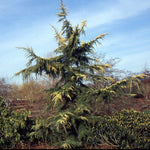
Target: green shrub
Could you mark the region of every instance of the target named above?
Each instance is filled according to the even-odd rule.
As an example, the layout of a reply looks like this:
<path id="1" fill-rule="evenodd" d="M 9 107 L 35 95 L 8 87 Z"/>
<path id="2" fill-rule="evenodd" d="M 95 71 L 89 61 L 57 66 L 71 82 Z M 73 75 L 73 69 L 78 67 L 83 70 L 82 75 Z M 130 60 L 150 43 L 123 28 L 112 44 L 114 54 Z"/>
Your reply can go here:
<path id="1" fill-rule="evenodd" d="M 149 110 L 145 110 L 144 112 L 148 114 L 150 114 L 150 108 Z"/>
<path id="2" fill-rule="evenodd" d="M 67 149 L 70 148 L 77 148 L 83 146 L 85 142 L 86 144 L 86 140 L 88 136 L 88 134 L 92 131 L 88 130 L 91 128 L 86 127 L 86 124 L 82 126 L 80 122 L 80 126 L 76 129 L 73 128 L 73 126 L 67 127 L 66 125 L 66 132 L 64 131 L 64 127 L 62 126 L 61 125 L 58 129 L 55 125 L 49 125 L 47 121 L 48 120 L 38 119 L 37 118 L 35 125 L 33 125 L 32 130 L 33 128 L 33 132 L 31 132 L 30 136 L 31 142 L 35 143 L 36 142 L 47 143 L 45 144 L 51 145 L 55 145 L 55 146 Z M 73 130 L 78 130 L 79 132 L 79 134 L 75 134 L 75 131 Z M 51 124 L 51 122 L 49 123 Z"/>
<path id="3" fill-rule="evenodd" d="M 60 133 L 60 135 L 56 132 L 57 131 L 51 128 L 46 125 L 46 120 L 38 118 L 37 118 L 35 122 L 35 125 L 32 126 L 32 132 L 30 134 L 30 141 L 33 143 L 39 143 L 37 142 L 45 143 L 49 145 L 53 145 L 51 144 L 58 142 L 58 139 L 63 136 Z"/>
<path id="4" fill-rule="evenodd" d="M 92 130 L 92 135 L 88 137 L 88 144 L 91 146 L 96 146 L 100 144 L 107 144 L 115 146 L 119 148 L 127 148 L 134 149 L 132 148 L 145 149 L 145 148 L 148 149 L 150 148 L 150 115 L 143 112 L 139 112 L 132 110 L 122 110 L 122 111 L 112 116 L 104 116 L 100 117 L 100 119 L 97 125 L 98 126 L 93 127 Z"/>
<path id="5" fill-rule="evenodd" d="M 12 111 L 12 113 L 6 106 L 4 100 L 1 96 L 0 99 L 0 148 L 11 148 L 17 144 L 23 143 L 28 141 L 30 137 L 31 127 L 33 123 L 33 121 L 32 120 L 28 118 L 28 116 L 30 113 L 31 112 L 24 111 L 20 112 L 16 112 Z"/>

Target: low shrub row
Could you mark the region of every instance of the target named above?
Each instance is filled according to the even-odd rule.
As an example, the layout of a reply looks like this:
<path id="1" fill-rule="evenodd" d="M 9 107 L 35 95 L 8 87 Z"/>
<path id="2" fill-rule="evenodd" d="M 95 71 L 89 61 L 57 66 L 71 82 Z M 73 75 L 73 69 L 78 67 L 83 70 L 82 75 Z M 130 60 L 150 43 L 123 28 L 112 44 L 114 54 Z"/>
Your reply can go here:
<path id="1" fill-rule="evenodd" d="M 77 141 L 75 142 L 74 138 L 79 135 L 73 135 L 71 134 L 65 137 L 66 134 L 60 132 L 55 128 L 47 124 L 45 120 L 38 119 L 34 120 L 28 117 L 30 112 L 25 111 L 21 112 L 17 112 L 11 111 L 7 108 L 2 97 L 0 97 L 0 148 L 12 148 L 18 144 L 25 143 L 35 143 L 40 142 L 45 143 L 49 145 L 53 145 L 57 146 L 62 145 L 67 148 L 83 147 L 87 147 L 94 148 L 98 147 L 101 145 L 111 145 L 111 146 L 123 149 L 136 149 L 134 148 L 143 149 L 150 149 L 150 114 L 146 112 L 140 112 L 132 110 L 123 110 L 120 112 L 118 112 L 112 116 L 104 115 L 98 117 L 98 121 L 95 124 L 89 123 L 89 128 L 86 128 L 88 135 L 83 138 L 80 138 L 81 141 Z M 64 145 L 68 143 L 67 142 L 72 144 L 71 147 L 68 145 Z M 63 141 L 65 141 L 64 143 L 63 145 Z"/>
<path id="2" fill-rule="evenodd" d="M 110 146 L 122 149 L 149 149 L 150 147 L 150 114 L 144 112 L 140 112 L 132 110 L 123 110 L 120 112 L 118 112 L 112 116 L 105 115 L 103 116 L 99 116 L 98 122 L 93 126 L 91 125 L 90 124 L 88 134 L 90 134 L 80 141 L 76 141 L 77 143 L 74 142 L 74 137 L 77 135 L 71 135 L 67 137 L 64 136 L 64 133 L 59 133 L 56 129 L 52 128 L 46 126 L 46 122 L 43 120 L 38 120 L 36 121 L 36 125 L 34 125 L 34 132 L 32 132 L 32 143 L 35 139 L 35 141 L 40 140 L 38 141 L 44 142 L 50 145 L 53 144 L 56 146 L 59 146 L 63 144 L 62 140 L 63 138 L 65 144 L 68 142 L 68 146 L 64 145 L 65 146 L 69 148 L 69 143 L 71 146 L 70 148 L 75 148 L 76 146 L 80 147 L 97 148 L 101 146 L 102 145 L 110 145 Z M 61 144 L 59 143 L 61 140 Z"/>

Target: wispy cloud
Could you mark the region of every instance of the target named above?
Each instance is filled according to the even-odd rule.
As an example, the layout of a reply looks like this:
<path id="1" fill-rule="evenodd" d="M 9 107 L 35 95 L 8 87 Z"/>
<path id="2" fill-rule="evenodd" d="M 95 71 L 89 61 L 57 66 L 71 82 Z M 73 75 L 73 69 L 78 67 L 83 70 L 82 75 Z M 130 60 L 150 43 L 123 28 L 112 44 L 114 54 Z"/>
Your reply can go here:
<path id="1" fill-rule="evenodd" d="M 93 28 L 102 25 L 111 23 L 117 20 L 124 19 L 135 16 L 146 10 L 150 8 L 150 1 L 148 0 L 114 0 L 114 3 L 105 7 L 105 9 L 99 9 L 100 5 L 101 5 L 101 1 L 97 2 L 92 9 L 91 7 L 87 8 L 85 5 L 86 10 L 81 10 L 81 12 L 76 13 L 72 14 L 73 22 L 78 22 L 86 18 L 88 22 L 88 28 Z M 83 13 L 85 15 L 80 15 Z"/>

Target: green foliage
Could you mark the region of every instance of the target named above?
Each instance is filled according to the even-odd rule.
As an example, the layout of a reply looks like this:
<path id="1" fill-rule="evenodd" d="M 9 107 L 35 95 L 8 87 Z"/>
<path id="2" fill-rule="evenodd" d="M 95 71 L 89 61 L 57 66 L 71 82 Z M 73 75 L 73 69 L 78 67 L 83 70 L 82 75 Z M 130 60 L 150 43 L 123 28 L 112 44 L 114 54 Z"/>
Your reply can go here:
<path id="1" fill-rule="evenodd" d="M 92 135 L 88 137 L 88 143 L 93 146 L 96 146 L 102 144 L 106 144 L 115 146 L 119 148 L 128 149 L 149 149 L 150 147 L 150 115 L 143 112 L 139 112 L 132 110 L 122 110 L 122 111 L 112 116 L 104 116 L 100 117 L 98 124 L 92 128 L 93 135 L 92 133 Z"/>
<path id="2" fill-rule="evenodd" d="M 0 97 L 0 148 L 10 148 L 14 146 L 18 143 L 20 143 L 25 142 L 29 140 L 29 135 L 31 127 L 33 123 L 32 120 L 29 119 L 28 116 L 30 113 L 26 111 L 20 112 L 11 112 L 6 106 L 2 97 Z"/>
<path id="3" fill-rule="evenodd" d="M 92 96 L 96 96 L 96 100 L 99 100 L 103 102 L 109 103 L 112 98 L 116 97 L 120 97 L 122 95 L 126 95 L 130 96 L 135 95 L 130 93 L 132 93 L 132 89 L 135 90 L 136 88 L 136 93 L 140 93 L 141 92 L 140 89 L 139 85 L 140 81 L 140 79 L 142 79 L 147 75 L 141 74 L 140 75 L 136 75 L 132 77 L 125 79 L 121 81 L 118 81 L 111 85 L 101 89 L 96 89 L 92 88 L 90 89 L 88 94 L 92 97 Z M 134 90 L 133 92 L 135 92 Z"/>
<path id="4" fill-rule="evenodd" d="M 149 110 L 145 110 L 144 112 L 148 114 L 150 114 L 150 108 Z"/>
<path id="5" fill-rule="evenodd" d="M 35 125 L 32 126 L 32 132 L 30 134 L 30 140 L 32 143 L 36 143 L 41 142 L 50 144 L 50 145 L 56 142 L 57 141 L 57 137 L 59 136 L 54 130 L 47 126 L 46 125 L 46 120 L 40 119 L 37 118 L 35 122 Z"/>
<path id="6" fill-rule="evenodd" d="M 77 148 L 81 146 L 80 140 L 79 142 L 72 134 L 71 136 L 67 137 L 66 140 L 61 142 L 61 146 L 65 149 Z"/>
<path id="7" fill-rule="evenodd" d="M 20 48 L 25 50 L 29 59 L 28 63 L 26 68 L 15 74 L 17 75 L 22 74 L 23 78 L 26 79 L 33 73 L 36 75 L 42 75 L 42 73 L 46 73 L 50 77 L 56 78 L 59 77 L 60 79 L 58 83 L 52 88 L 48 89 L 50 100 L 50 108 L 56 109 L 54 114 L 47 119 L 44 126 L 42 122 L 37 123 L 34 128 L 35 132 L 32 134 L 33 138 L 41 139 L 46 140 L 44 135 L 48 135 L 49 132 L 53 131 L 57 131 L 56 134 L 61 136 L 57 142 L 62 146 L 60 147 L 69 148 L 83 146 L 85 140 L 89 133 L 89 129 L 91 124 L 96 121 L 94 116 L 91 114 L 93 113 L 92 106 L 92 96 L 96 100 L 100 100 L 104 102 L 109 103 L 112 97 L 121 95 L 128 86 L 129 85 L 131 93 L 132 85 L 135 84 L 138 86 L 139 78 L 143 78 L 144 75 L 135 76 L 112 84 L 113 78 L 104 76 L 105 70 L 111 67 L 109 64 L 103 64 L 98 60 L 90 57 L 96 44 L 101 44 L 101 42 L 107 34 L 101 34 L 92 40 L 85 42 L 80 40 L 80 36 L 86 33 L 84 29 L 86 25 L 86 21 L 83 21 L 80 26 L 78 25 L 73 27 L 70 22 L 67 18 L 67 11 L 62 1 L 61 0 L 60 8 L 60 12 L 57 14 L 59 18 L 58 22 L 62 22 L 62 28 L 60 32 L 56 30 L 55 26 L 52 26 L 55 32 L 55 36 L 58 46 L 54 51 L 57 55 L 51 58 L 45 58 L 38 56 L 34 53 L 32 48 Z M 107 86 L 101 89 L 90 88 L 85 85 L 87 81 L 93 83 L 96 81 L 103 81 Z"/>

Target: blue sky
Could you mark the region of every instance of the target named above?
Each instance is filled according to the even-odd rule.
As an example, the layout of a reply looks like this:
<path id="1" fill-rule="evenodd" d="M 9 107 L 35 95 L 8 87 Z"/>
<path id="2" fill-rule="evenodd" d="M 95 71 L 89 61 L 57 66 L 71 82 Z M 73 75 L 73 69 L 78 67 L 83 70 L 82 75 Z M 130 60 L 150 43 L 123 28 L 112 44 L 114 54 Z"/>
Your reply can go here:
<path id="1" fill-rule="evenodd" d="M 103 46 L 95 47 L 95 51 L 105 53 L 107 57 L 119 57 L 121 60 L 117 66 L 124 70 L 128 70 L 130 71 L 137 72 L 141 71 L 145 66 L 150 69 L 150 0 L 64 0 L 64 3 L 69 10 L 69 14 L 68 18 L 72 23 L 73 25 L 80 24 L 82 20 L 87 20 L 86 36 L 86 40 L 90 40 L 102 33 L 109 33 L 102 42 Z M 17 47 L 32 47 L 37 55 L 45 57 L 54 50 L 57 46 L 56 42 L 55 42 L 53 29 L 51 28 L 50 24 L 56 26 L 59 30 L 59 23 L 57 23 L 57 19 L 56 12 L 57 14 L 60 0 L 0 0 L 0 69 L 0 78 L 4 77 L 11 82 L 15 82 L 17 83 L 21 81 L 21 77 L 16 77 L 12 78 L 15 73 L 26 67 L 27 59 L 26 59 L 24 51 L 16 48 Z"/>

